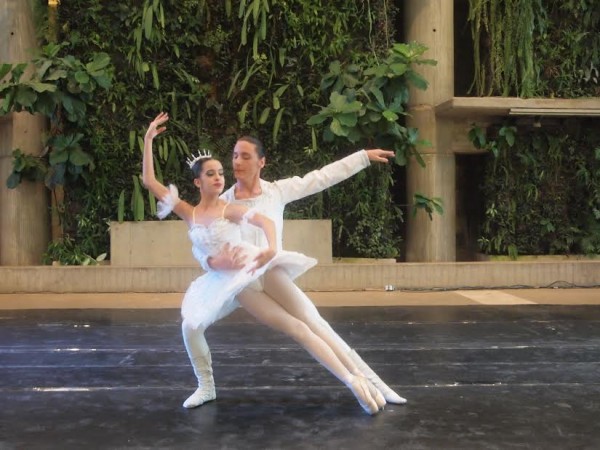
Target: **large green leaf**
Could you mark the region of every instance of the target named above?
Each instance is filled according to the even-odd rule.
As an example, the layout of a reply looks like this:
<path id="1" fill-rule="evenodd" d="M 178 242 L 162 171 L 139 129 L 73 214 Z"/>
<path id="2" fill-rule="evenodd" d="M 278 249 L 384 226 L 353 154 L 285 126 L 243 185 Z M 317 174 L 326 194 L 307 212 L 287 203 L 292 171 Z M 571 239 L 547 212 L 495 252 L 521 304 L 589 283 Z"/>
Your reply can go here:
<path id="1" fill-rule="evenodd" d="M 360 101 L 348 101 L 347 97 L 336 92 L 332 92 L 330 99 L 330 106 L 335 113 L 347 113 L 356 112 L 360 111 L 363 105 Z"/>
<path id="2" fill-rule="evenodd" d="M 29 81 L 25 83 L 23 83 L 23 85 L 31 87 L 34 91 L 39 93 L 46 92 L 54 92 L 57 90 L 57 86 L 53 84 L 34 81 Z"/>
<path id="3" fill-rule="evenodd" d="M 329 118 L 329 115 L 320 113 L 315 115 L 314 115 L 308 119 L 307 124 L 311 126 L 319 125 Z"/>
<path id="4" fill-rule="evenodd" d="M 6 184 L 7 188 L 12 189 L 16 188 L 19 185 L 21 181 L 21 174 L 18 172 L 12 172 L 9 176 L 6 181 Z"/>
<path id="5" fill-rule="evenodd" d="M 353 74 L 345 72 L 342 76 L 342 79 L 345 86 L 349 88 L 353 88 L 357 86 L 359 84 L 360 80 Z"/>
<path id="6" fill-rule="evenodd" d="M 338 114 L 335 116 L 337 120 L 339 120 L 340 124 L 346 127 L 353 127 L 356 125 L 357 121 L 357 117 L 356 113 L 346 113 L 342 114 Z"/>
<path id="7" fill-rule="evenodd" d="M 88 165 L 94 160 L 88 153 L 84 151 L 78 146 L 74 148 L 69 152 L 69 162 L 76 166 L 83 166 Z"/>
<path id="8" fill-rule="evenodd" d="M 407 164 L 407 160 L 405 152 L 402 150 L 396 150 L 395 155 L 395 163 L 401 166 L 405 166 Z"/>
<path id="9" fill-rule="evenodd" d="M 10 72 L 12 68 L 12 64 L 5 63 L 1 63 L 3 64 L 0 64 L 0 80 L 1 80 Z"/>
<path id="10" fill-rule="evenodd" d="M 348 132 L 347 128 L 342 125 L 337 118 L 334 117 L 331 124 L 330 123 L 330 128 L 333 133 L 338 136 L 347 136 Z"/>
<path id="11" fill-rule="evenodd" d="M 411 71 L 410 71 L 406 73 L 406 75 L 407 79 L 416 87 L 422 90 L 426 90 L 428 86 L 428 82 L 421 76 L 415 72 Z"/>
<path id="12" fill-rule="evenodd" d="M 350 128 L 348 131 L 347 138 L 350 142 L 355 143 L 359 142 L 365 136 L 356 128 Z"/>
<path id="13" fill-rule="evenodd" d="M 259 124 L 264 124 L 267 120 L 270 114 L 271 108 L 269 107 L 265 107 L 261 113 L 259 120 Z"/>
<path id="14" fill-rule="evenodd" d="M 1 109 L 2 114 L 6 114 L 7 113 L 13 108 L 13 104 L 14 98 L 16 92 L 16 88 L 11 88 L 5 93 L 3 93 L 4 97 L 2 104 L 2 111 Z"/>
<path id="15" fill-rule="evenodd" d="M 401 63 L 394 63 L 389 65 L 389 67 L 394 76 L 400 76 L 407 72 L 408 68 L 407 64 Z"/>
<path id="16" fill-rule="evenodd" d="M 17 87 L 17 90 L 15 98 L 15 103 L 23 106 L 24 107 L 28 108 L 32 107 L 37 98 L 37 95 L 34 90 L 24 85 L 22 85 Z"/>
<path id="17" fill-rule="evenodd" d="M 396 122 L 399 118 L 399 116 L 394 112 L 389 110 L 385 110 L 382 114 L 389 122 Z"/>
<path id="18" fill-rule="evenodd" d="M 105 53 L 100 53 L 95 55 L 93 60 L 85 66 L 88 72 L 93 76 L 101 74 L 98 73 L 109 66 L 111 62 L 110 56 Z"/>
<path id="19" fill-rule="evenodd" d="M 49 153 L 49 161 L 50 165 L 54 166 L 58 164 L 66 163 L 69 159 L 69 151 L 65 149 L 60 150 L 55 149 Z"/>
<path id="20" fill-rule="evenodd" d="M 285 108 L 281 108 L 278 112 L 274 123 L 272 135 L 273 137 L 273 142 L 277 142 L 280 126 L 282 117 L 285 110 Z"/>
<path id="21" fill-rule="evenodd" d="M 86 71 L 81 70 L 76 72 L 74 76 L 76 81 L 81 84 L 85 84 L 89 83 L 90 79 L 90 77 Z"/>
<path id="22" fill-rule="evenodd" d="M 68 73 L 66 70 L 62 69 L 52 69 L 44 79 L 46 81 L 55 81 L 61 79 L 67 78 L 68 77 Z"/>
<path id="23" fill-rule="evenodd" d="M 36 73 L 38 79 L 43 79 L 46 73 L 51 66 L 52 66 L 53 62 L 52 60 L 44 60 L 41 65 L 37 68 Z"/>
<path id="24" fill-rule="evenodd" d="M 145 7 L 144 10 L 144 35 L 145 39 L 150 40 L 151 40 L 152 36 L 153 12 L 153 9 L 150 7 Z"/>
<path id="25" fill-rule="evenodd" d="M 28 64 L 26 63 L 20 63 L 13 66 L 12 69 L 11 81 L 14 83 L 18 83 L 27 68 Z"/>
<path id="26" fill-rule="evenodd" d="M 369 90 L 369 91 L 375 98 L 379 107 L 383 108 L 385 107 L 385 103 L 382 91 L 378 87 L 374 86 L 371 86 Z"/>

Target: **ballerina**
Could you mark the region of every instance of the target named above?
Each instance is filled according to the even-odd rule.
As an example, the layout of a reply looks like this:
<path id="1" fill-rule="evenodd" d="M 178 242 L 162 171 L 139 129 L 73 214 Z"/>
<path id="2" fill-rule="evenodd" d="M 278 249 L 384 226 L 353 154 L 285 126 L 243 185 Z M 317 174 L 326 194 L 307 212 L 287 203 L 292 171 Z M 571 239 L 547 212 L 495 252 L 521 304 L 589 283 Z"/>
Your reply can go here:
<path id="1" fill-rule="evenodd" d="M 155 178 L 151 143 L 155 137 L 166 130 L 165 124 L 169 115 L 161 112 L 151 123 L 146 133 L 143 158 L 143 185 L 159 199 L 159 216 L 164 217 L 172 211 L 188 224 L 194 255 L 198 258 L 218 255 L 226 245 L 240 249 L 246 262 L 242 267 L 232 270 L 213 270 L 199 277 L 192 282 L 185 295 L 182 305 L 182 329 L 187 351 L 194 368 L 197 355 L 204 355 L 205 349 L 197 347 L 198 342 L 189 342 L 186 338 L 192 330 L 204 329 L 237 306 L 236 300 L 260 322 L 291 337 L 352 391 L 362 407 L 368 414 L 376 414 L 386 403 L 382 395 L 367 378 L 348 369 L 324 340 L 312 331 L 310 327 L 283 308 L 272 294 L 285 295 L 285 291 L 278 288 L 315 265 L 317 261 L 300 253 L 278 250 L 276 229 L 272 220 L 243 205 L 235 205 L 218 198 L 224 188 L 223 168 L 220 162 L 207 153 L 201 154 L 188 162 L 194 174 L 194 185 L 199 189 L 200 201 L 194 206 L 180 199 L 174 186 L 166 187 Z M 265 235 L 268 245 L 265 249 L 242 241 L 241 231 L 246 223 L 259 227 Z M 185 407 L 197 406 L 206 400 L 205 387 L 201 385 L 184 403 Z M 206 375 L 195 373 L 198 378 Z M 216 312 L 207 315 L 207 310 Z M 269 282 L 260 283 L 268 278 Z"/>

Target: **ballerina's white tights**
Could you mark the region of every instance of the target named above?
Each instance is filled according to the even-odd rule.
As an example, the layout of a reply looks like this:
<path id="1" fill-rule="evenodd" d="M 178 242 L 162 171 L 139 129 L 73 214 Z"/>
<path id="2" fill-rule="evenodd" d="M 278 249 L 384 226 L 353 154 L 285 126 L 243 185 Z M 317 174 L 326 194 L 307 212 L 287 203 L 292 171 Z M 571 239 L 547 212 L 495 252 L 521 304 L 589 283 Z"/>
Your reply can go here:
<path id="1" fill-rule="evenodd" d="M 365 378 L 358 375 L 358 369 L 348 355 L 338 348 L 337 355 L 332 348 L 337 346 L 336 342 L 327 337 L 328 333 L 321 329 L 319 324 L 314 324 L 312 328 L 303 321 L 307 315 L 304 311 L 302 299 L 297 299 L 297 289 L 282 269 L 274 268 L 265 274 L 264 281 L 264 293 L 249 288 L 242 291 L 237 297 L 241 305 L 260 322 L 276 330 L 286 334 L 297 342 L 336 377 L 352 390 L 361 405 L 368 413 L 373 414 L 385 405 L 385 401 L 377 389 Z M 284 302 L 285 308 L 278 302 L 280 298 Z"/>

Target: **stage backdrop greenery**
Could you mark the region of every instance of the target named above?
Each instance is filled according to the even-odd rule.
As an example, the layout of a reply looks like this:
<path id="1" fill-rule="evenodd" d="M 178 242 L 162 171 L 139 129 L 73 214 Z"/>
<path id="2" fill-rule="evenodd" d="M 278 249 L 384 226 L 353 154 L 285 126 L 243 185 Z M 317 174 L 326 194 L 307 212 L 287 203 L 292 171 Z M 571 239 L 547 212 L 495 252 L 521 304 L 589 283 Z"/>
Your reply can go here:
<path id="1" fill-rule="evenodd" d="M 479 243 L 485 253 L 497 255 L 596 254 L 600 253 L 600 119 L 534 117 L 527 120 L 507 120 L 484 130 L 475 123 L 469 137 L 475 144 L 490 151 L 482 184 L 485 209 Z M 596 0 L 469 0 L 469 17 L 474 45 L 474 71 L 473 94 L 480 96 L 511 96 L 557 98 L 600 97 L 600 3 Z"/>
<path id="2" fill-rule="evenodd" d="M 52 91 L 58 99 L 46 113 L 55 124 L 55 142 L 48 142 L 49 155 L 39 165 L 15 152 L 15 168 L 9 182 L 14 185 L 24 179 L 45 176 L 49 187 L 57 183 L 64 187 L 64 199 L 59 206 L 65 238 L 51 244 L 47 257 L 71 264 L 108 251 L 108 223 L 112 220 L 153 220 L 157 202 L 140 186 L 141 150 L 145 127 L 159 111 L 169 111 L 168 133 L 155 141 L 156 167 L 160 180 L 179 185 L 183 197 L 193 202 L 195 194 L 183 160 L 198 148 L 208 149 L 228 166 L 236 138 L 245 134 L 257 135 L 266 145 L 268 162 L 264 177 L 270 179 L 303 174 L 366 146 L 389 145 L 397 151 L 397 161 L 402 164 L 413 156 L 418 132 L 403 127 L 409 82 L 423 89 L 427 83 L 416 72 L 421 56 L 425 48 L 417 44 L 398 45 L 395 30 L 398 18 L 395 3 L 383 0 L 358 1 L 350 0 L 226 0 L 214 2 L 202 0 L 133 0 L 121 3 L 101 0 L 71 0 L 60 3 L 57 17 L 49 16 L 46 1 L 35 0 L 41 44 L 53 59 L 49 71 L 44 60 L 35 76 L 6 88 L 46 98 L 42 75 L 63 76 L 64 84 Z M 334 229 L 334 254 L 342 256 L 398 257 L 402 207 L 394 202 L 395 168 L 391 165 L 369 169 L 369 176 L 361 175 L 326 192 L 289 206 L 288 218 L 332 218 Z M 329 107 L 332 91 L 356 108 L 347 114 L 308 121 Z M 38 111 L 29 99 L 21 96 L 6 109 Z M 72 121 L 73 98 L 86 94 L 78 121 Z M 440 206 L 433 200 L 418 206 L 429 211 Z M 354 87 L 359 84 L 370 89 L 359 96 Z M 95 82 L 93 91 L 76 84 Z M 368 112 L 369 123 L 354 120 Z M 67 124 L 70 135 L 61 135 Z M 62 72 L 60 64 L 72 64 Z"/>
<path id="3" fill-rule="evenodd" d="M 152 220 L 156 202 L 140 186 L 142 136 L 147 124 L 161 109 L 170 113 L 169 134 L 157 141 L 156 167 L 162 180 L 179 184 L 185 199 L 194 200 L 183 159 L 192 149 L 208 148 L 227 165 L 235 139 L 244 133 L 260 136 L 268 150 L 267 180 L 307 172 L 364 146 L 392 141 L 400 163 L 410 156 L 418 134 L 402 125 L 407 83 L 424 84 L 411 69 L 403 72 L 405 63 L 421 60 L 421 46 L 398 46 L 403 0 L 350 0 L 133 0 L 121 3 L 101 0 L 69 0 L 60 3 L 58 17 L 49 19 L 46 0 L 30 0 L 36 7 L 42 52 L 34 78 L 24 79 L 20 68 L 3 66 L 0 71 L 11 86 L 4 86 L 4 109 L 47 110 L 53 102 L 47 157 L 41 163 L 15 152 L 15 169 L 8 182 L 11 186 L 23 179 L 45 177 L 49 188 L 66 182 L 60 212 L 66 239 L 50 246 L 48 258 L 77 263 L 108 251 L 108 222 L 112 220 Z M 471 133 L 478 145 L 503 151 L 491 152 L 482 186 L 486 211 L 480 242 L 485 253 L 598 253 L 598 222 L 600 218 L 598 121 L 573 119 L 535 128 L 511 121 Z M 472 28 L 474 65 L 471 95 L 575 98 L 600 95 L 600 2 L 593 0 L 469 0 L 468 23 Z M 405 204 L 402 170 L 397 167 L 375 167 L 326 192 L 289 206 L 288 218 L 332 218 L 336 256 L 398 256 L 399 229 Z M 394 81 L 372 92 L 354 88 L 372 86 L 374 79 L 390 75 Z M 435 200 L 420 198 L 414 201 L 429 212 L 440 210 Z M 355 114 L 368 108 L 374 123 L 366 123 Z M 568 194 L 543 183 L 553 181 L 570 190 Z M 346 113 L 340 115 L 334 110 L 341 104 Z M 509 169 L 516 183 L 505 177 Z"/>

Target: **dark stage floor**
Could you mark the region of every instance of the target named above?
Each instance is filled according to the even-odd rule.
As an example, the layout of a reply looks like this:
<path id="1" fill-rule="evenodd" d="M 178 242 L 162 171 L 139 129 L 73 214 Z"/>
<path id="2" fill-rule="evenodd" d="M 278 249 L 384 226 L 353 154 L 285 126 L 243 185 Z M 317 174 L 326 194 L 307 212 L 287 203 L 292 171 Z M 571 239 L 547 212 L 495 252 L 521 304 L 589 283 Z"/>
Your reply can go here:
<path id="1" fill-rule="evenodd" d="M 290 340 L 257 324 L 241 310 L 211 328 L 207 338 L 212 345 L 218 400 L 195 410 L 185 410 L 180 404 L 195 388 L 194 378 L 181 341 L 178 310 L 0 310 L 0 449 L 166 448 L 239 449 L 600 449 L 600 306 L 506 306 L 321 308 L 324 316 L 409 403 L 403 406 L 390 405 L 374 418 L 365 414 L 348 391 Z"/>

